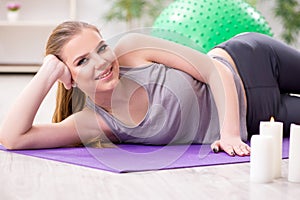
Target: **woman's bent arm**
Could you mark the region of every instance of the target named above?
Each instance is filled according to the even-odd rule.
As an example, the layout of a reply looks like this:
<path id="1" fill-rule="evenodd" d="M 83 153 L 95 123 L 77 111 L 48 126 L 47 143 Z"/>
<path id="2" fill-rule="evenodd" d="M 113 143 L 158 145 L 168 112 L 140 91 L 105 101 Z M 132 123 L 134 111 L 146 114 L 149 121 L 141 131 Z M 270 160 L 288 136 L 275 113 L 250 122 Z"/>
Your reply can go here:
<path id="1" fill-rule="evenodd" d="M 244 155 L 249 153 L 247 145 L 241 141 L 240 133 L 239 114 L 239 103 L 234 81 L 231 71 L 222 65 L 222 64 L 206 55 L 187 47 L 171 42 L 157 38 L 139 34 L 130 34 L 121 39 L 115 50 L 121 64 L 126 65 L 131 65 L 136 66 L 141 65 L 146 62 L 156 62 L 161 63 L 167 66 L 179 69 L 189 74 L 198 80 L 207 84 L 210 88 L 214 97 L 218 111 L 220 127 L 220 141 L 218 141 L 218 146 L 232 156 L 235 153 L 239 155 Z M 244 147 L 241 150 L 240 146 Z"/>
<path id="2" fill-rule="evenodd" d="M 22 92 L 12 106 L 6 117 L 3 122 L 0 128 L 0 142 L 5 146 L 9 148 L 14 148 L 20 142 L 20 138 L 33 130 L 32 127 L 33 121 L 38 110 L 43 100 L 51 88 L 57 80 L 63 81 L 66 87 L 69 88 L 71 87 L 71 79 L 69 73 L 63 63 L 56 58 L 56 57 L 52 55 L 48 55 L 44 60 L 44 62 L 38 73 L 34 77 Z"/>

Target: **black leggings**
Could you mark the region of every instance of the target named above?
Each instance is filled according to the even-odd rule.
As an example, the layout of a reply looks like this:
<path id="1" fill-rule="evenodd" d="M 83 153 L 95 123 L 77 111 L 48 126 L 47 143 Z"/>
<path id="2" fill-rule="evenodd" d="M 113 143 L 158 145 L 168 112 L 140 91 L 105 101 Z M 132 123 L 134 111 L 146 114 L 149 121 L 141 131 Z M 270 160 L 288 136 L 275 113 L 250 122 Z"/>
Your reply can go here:
<path id="1" fill-rule="evenodd" d="M 217 46 L 226 50 L 232 57 L 236 65 L 244 85 L 247 98 L 247 126 L 249 137 L 253 134 L 259 134 L 259 121 L 269 121 L 271 116 L 274 116 L 275 120 L 284 122 L 284 136 L 289 136 L 290 123 L 300 124 L 300 98 L 289 94 L 300 94 L 300 52 L 283 43 L 263 34 L 255 33 L 243 33 Z"/>

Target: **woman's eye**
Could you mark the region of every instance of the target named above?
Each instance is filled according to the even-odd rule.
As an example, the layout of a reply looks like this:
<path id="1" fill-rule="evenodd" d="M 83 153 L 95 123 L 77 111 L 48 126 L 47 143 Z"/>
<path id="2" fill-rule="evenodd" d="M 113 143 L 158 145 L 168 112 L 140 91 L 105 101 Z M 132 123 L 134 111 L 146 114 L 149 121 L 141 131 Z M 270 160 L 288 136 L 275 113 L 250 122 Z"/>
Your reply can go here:
<path id="1" fill-rule="evenodd" d="M 106 49 L 108 45 L 104 44 L 105 45 L 100 46 L 97 52 L 100 53 L 106 50 Z"/>
<path id="2" fill-rule="evenodd" d="M 87 58 L 83 58 L 80 60 L 79 61 L 77 64 L 77 66 L 80 66 L 86 63 L 88 60 Z"/>

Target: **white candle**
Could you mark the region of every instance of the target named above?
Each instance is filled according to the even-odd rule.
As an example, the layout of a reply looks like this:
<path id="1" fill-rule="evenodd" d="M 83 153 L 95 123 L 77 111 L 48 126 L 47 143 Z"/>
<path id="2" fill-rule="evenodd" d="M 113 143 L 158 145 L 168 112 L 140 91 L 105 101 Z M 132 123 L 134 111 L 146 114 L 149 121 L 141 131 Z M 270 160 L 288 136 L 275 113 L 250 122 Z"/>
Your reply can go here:
<path id="1" fill-rule="evenodd" d="M 264 121 L 260 122 L 260 135 L 269 136 L 273 137 L 274 138 L 273 145 L 273 151 L 269 153 L 271 154 L 273 152 L 274 155 L 273 156 L 274 161 L 273 174 L 274 178 L 278 178 L 281 177 L 282 156 L 282 150 L 283 130 L 283 123 L 281 122 L 277 122 L 271 119 L 271 121 Z"/>
<path id="2" fill-rule="evenodd" d="M 275 139 L 270 136 L 254 135 L 251 138 L 251 146 L 250 167 L 250 180 L 251 182 L 260 183 L 267 183 L 272 181 L 273 179 L 273 170 L 274 164 L 273 153 L 272 155 L 274 145 L 273 144 L 274 140 Z"/>
<path id="3" fill-rule="evenodd" d="M 289 163 L 288 180 L 292 182 L 300 182 L 300 127 L 299 125 L 291 124 L 290 135 L 289 157 Z"/>

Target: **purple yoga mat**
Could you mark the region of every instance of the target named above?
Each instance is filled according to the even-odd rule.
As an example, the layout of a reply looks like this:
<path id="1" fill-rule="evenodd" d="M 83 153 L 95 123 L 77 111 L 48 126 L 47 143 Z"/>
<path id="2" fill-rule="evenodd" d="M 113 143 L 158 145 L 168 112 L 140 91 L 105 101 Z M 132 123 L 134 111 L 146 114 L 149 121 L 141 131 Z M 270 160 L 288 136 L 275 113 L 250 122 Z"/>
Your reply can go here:
<path id="1" fill-rule="evenodd" d="M 249 156 L 241 157 L 237 156 L 231 157 L 222 152 L 216 154 L 210 151 L 210 145 L 180 145 L 158 146 L 150 146 L 127 144 L 122 144 L 115 148 L 101 148 L 101 149 L 81 147 L 71 148 L 43 149 L 37 150 L 18 150 L 8 151 L 9 152 L 57 161 L 82 166 L 113 172 L 121 173 L 124 172 L 133 172 L 151 170 L 155 170 L 181 168 L 226 164 L 249 162 L 250 158 Z M 289 140 L 285 138 L 283 141 L 283 158 L 288 158 Z M 0 150 L 7 151 L 7 150 L 0 145 Z"/>

